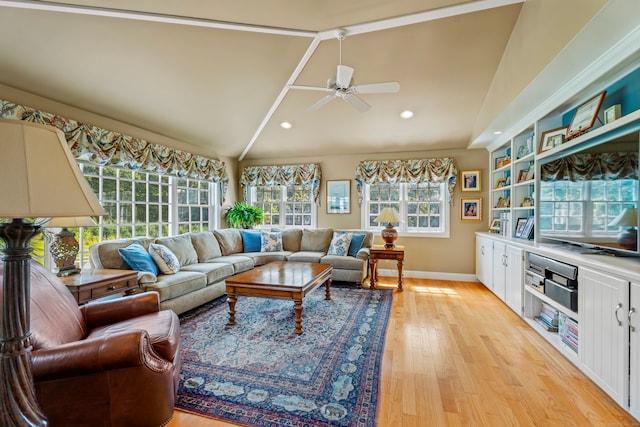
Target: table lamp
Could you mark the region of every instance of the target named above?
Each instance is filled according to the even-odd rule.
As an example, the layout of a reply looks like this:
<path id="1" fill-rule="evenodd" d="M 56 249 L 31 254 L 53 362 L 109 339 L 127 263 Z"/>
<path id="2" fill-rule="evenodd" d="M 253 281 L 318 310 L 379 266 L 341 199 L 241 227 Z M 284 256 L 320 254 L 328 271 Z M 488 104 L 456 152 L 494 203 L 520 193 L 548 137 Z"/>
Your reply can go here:
<path id="1" fill-rule="evenodd" d="M 4 257 L 4 275 L 2 285 L 2 324 L 0 330 L 0 426 L 47 426 L 47 419 L 37 404 L 31 368 L 30 305 L 30 242 L 43 228 L 37 218 L 105 215 L 104 211 L 80 170 L 61 131 L 53 127 L 18 120 L 0 119 L 0 143 L 2 150 L 0 162 L 0 218 L 12 219 L 0 225 L 0 236 L 5 242 Z"/>
<path id="2" fill-rule="evenodd" d="M 390 207 L 384 207 L 378 216 L 375 220 L 375 222 L 382 223 L 387 223 L 386 227 L 382 231 L 381 237 L 385 243 L 385 248 L 390 248 L 394 247 L 394 242 L 397 238 L 398 234 L 394 227 L 390 224 L 399 222 L 397 209 Z"/>
<path id="3" fill-rule="evenodd" d="M 80 273 L 81 269 L 75 266 L 75 262 L 80 248 L 79 244 L 74 235 L 68 228 L 96 226 L 96 224 L 91 217 L 56 217 L 51 219 L 47 227 L 59 227 L 63 229 L 56 234 L 50 248 L 52 256 L 58 270 L 56 274 L 60 277 L 68 276 L 74 274 Z"/>
<path id="4" fill-rule="evenodd" d="M 622 230 L 617 236 L 617 241 L 620 248 L 627 250 L 637 250 L 637 235 L 638 215 L 637 208 L 625 208 L 612 222 L 607 225 L 610 227 L 618 226 L 627 228 Z"/>

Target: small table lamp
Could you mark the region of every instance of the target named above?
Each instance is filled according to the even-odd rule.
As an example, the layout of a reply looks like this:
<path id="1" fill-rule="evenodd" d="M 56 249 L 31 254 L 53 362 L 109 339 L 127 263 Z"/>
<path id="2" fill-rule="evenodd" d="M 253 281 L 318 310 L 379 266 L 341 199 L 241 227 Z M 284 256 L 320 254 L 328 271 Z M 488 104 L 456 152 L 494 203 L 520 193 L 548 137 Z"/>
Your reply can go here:
<path id="1" fill-rule="evenodd" d="M 79 244 L 74 235 L 68 228 L 84 227 L 95 226 L 96 224 L 92 218 L 88 217 L 56 217 L 51 219 L 47 227 L 60 227 L 63 229 L 56 234 L 50 248 L 53 257 L 57 268 L 58 268 L 57 275 L 62 277 L 74 274 L 80 273 L 81 269 L 75 266 L 75 262 L 80 249 Z"/>
<path id="2" fill-rule="evenodd" d="M 630 250 L 637 250 L 637 235 L 638 215 L 637 208 L 626 208 L 607 226 L 612 227 L 614 226 L 629 227 L 622 230 L 617 236 L 618 245 L 621 249 Z"/>
<path id="3" fill-rule="evenodd" d="M 81 216 L 99 216 L 105 213 L 79 168 L 61 131 L 53 127 L 18 120 L 0 119 L 0 144 L 3 150 L 0 159 L 0 218 L 8 218 L 12 221 L 0 224 L 0 237 L 6 244 L 4 251 L 4 273 L 2 287 L 2 319 L 0 333 L 0 426 L 48 426 L 46 418 L 37 404 L 31 367 L 30 304 L 30 240 L 42 231 L 40 223 L 23 220 L 27 218 L 39 218 Z"/>
<path id="4" fill-rule="evenodd" d="M 389 207 L 384 207 L 378 216 L 375 221 L 379 223 L 387 223 L 386 227 L 382 231 L 381 235 L 384 242 L 385 240 L 385 247 L 390 248 L 394 247 L 394 242 L 397 238 L 398 234 L 394 227 L 393 227 L 391 223 L 398 223 L 399 221 L 398 217 L 399 215 L 395 208 Z"/>

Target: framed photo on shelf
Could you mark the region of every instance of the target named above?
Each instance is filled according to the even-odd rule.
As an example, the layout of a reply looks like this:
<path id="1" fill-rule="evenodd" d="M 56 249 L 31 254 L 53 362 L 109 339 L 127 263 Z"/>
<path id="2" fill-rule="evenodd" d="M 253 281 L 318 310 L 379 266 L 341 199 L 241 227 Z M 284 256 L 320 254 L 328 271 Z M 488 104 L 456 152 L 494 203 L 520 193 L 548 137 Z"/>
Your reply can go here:
<path id="1" fill-rule="evenodd" d="M 612 122 L 620 118 L 621 114 L 621 106 L 620 104 L 616 104 L 604 110 L 604 123 L 607 124 Z"/>
<path id="2" fill-rule="evenodd" d="M 346 214 L 350 213 L 350 180 L 341 180 L 339 181 L 327 181 L 327 214 Z"/>
<path id="3" fill-rule="evenodd" d="M 507 185 L 507 181 L 506 178 L 498 178 L 496 181 L 495 188 L 501 188 L 506 186 Z"/>
<path id="4" fill-rule="evenodd" d="M 567 133 L 567 126 L 553 129 L 543 132 L 541 137 L 539 149 L 539 153 L 542 153 L 564 143 Z"/>
<path id="5" fill-rule="evenodd" d="M 527 218 L 518 218 L 516 224 L 515 232 L 514 236 L 518 238 L 522 238 L 523 237 L 523 233 L 527 222 Z"/>
<path id="6" fill-rule="evenodd" d="M 520 170 L 518 176 L 517 183 L 520 183 L 526 181 L 526 177 L 528 173 L 528 169 L 522 169 L 524 170 Z"/>
<path id="7" fill-rule="evenodd" d="M 506 156 L 501 156 L 496 158 L 495 161 L 494 169 L 498 169 L 510 164 L 510 160 L 509 156 L 508 156 L 504 155 Z"/>
<path id="8" fill-rule="evenodd" d="M 460 175 L 461 183 L 461 191 L 466 192 L 470 192 L 481 191 L 481 170 L 463 170 Z"/>
<path id="9" fill-rule="evenodd" d="M 521 238 L 528 240 L 529 240 L 533 239 L 534 229 L 534 217 L 529 217 L 526 219 L 526 223 L 522 232 L 522 234 Z"/>
<path id="10" fill-rule="evenodd" d="M 604 91 L 588 100 L 577 108 L 572 119 L 567 131 L 566 138 L 570 139 L 583 133 L 590 129 L 594 124 L 606 93 L 606 91 Z"/>
<path id="11" fill-rule="evenodd" d="M 502 221 L 498 218 L 493 218 L 490 225 L 489 230 L 489 231 L 496 232 L 500 232 L 501 222 Z"/>
<path id="12" fill-rule="evenodd" d="M 525 196 L 522 201 L 521 203 L 521 207 L 529 207 L 533 206 L 533 198 L 529 196 Z"/>
<path id="13" fill-rule="evenodd" d="M 535 170 L 535 166 L 534 164 L 530 164 L 529 169 L 528 167 L 527 172 L 525 177 L 525 181 L 531 180 L 534 178 Z"/>
<path id="14" fill-rule="evenodd" d="M 461 198 L 461 221 L 481 221 L 482 207 L 482 198 Z"/>
<path id="15" fill-rule="evenodd" d="M 508 208 L 510 205 L 510 198 L 506 197 L 499 197 L 499 198 L 496 204 L 495 208 Z"/>

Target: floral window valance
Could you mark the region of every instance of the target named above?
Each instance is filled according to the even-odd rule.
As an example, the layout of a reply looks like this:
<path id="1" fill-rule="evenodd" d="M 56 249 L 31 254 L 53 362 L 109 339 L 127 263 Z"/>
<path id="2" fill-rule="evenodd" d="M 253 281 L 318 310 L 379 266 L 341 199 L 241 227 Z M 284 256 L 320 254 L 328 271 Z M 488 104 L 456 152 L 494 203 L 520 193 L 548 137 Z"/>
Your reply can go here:
<path id="1" fill-rule="evenodd" d="M 63 132 L 73 154 L 76 158 L 100 165 L 122 166 L 132 170 L 138 170 L 211 181 L 219 183 L 223 201 L 224 200 L 229 180 L 224 162 L 195 155 L 182 151 L 103 129 L 6 101 L 0 99 L 0 117 L 21 120 L 54 126 Z"/>
<path id="2" fill-rule="evenodd" d="M 453 202 L 453 193 L 456 183 L 457 171 L 453 159 L 447 158 L 438 158 L 434 159 L 385 160 L 379 161 L 361 161 L 356 168 L 355 175 L 356 186 L 359 196 L 360 205 L 362 201 L 362 188 L 364 184 L 385 183 L 441 183 L 446 182 L 448 187 L 449 195 L 449 203 Z"/>
<path id="3" fill-rule="evenodd" d="M 280 185 L 290 186 L 291 185 L 302 185 L 311 187 L 313 192 L 314 201 L 317 202 L 319 194 L 321 175 L 320 165 L 316 164 L 303 164 L 299 165 L 261 166 L 249 166 L 244 168 L 240 180 L 242 188 L 244 200 L 247 200 L 247 188 L 253 186 Z"/>
<path id="4" fill-rule="evenodd" d="M 610 153 L 580 153 L 568 156 L 543 165 L 541 167 L 541 181 L 567 179 L 571 181 L 602 180 L 631 179 L 638 179 L 638 154 L 626 152 L 614 152 Z"/>

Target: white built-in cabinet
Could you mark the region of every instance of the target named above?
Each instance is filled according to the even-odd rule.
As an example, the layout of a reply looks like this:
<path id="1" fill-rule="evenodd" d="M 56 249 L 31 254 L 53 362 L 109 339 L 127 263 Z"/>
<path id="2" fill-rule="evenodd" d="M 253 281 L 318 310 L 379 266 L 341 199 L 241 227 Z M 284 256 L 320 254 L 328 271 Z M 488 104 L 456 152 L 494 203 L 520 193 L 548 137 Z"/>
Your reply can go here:
<path id="1" fill-rule="evenodd" d="M 630 365 L 629 369 L 630 377 L 629 404 L 629 410 L 636 419 L 640 419 L 640 313 L 637 312 L 640 310 L 640 284 L 636 282 L 630 282 L 630 299 L 629 310 L 627 317 L 629 328 L 629 337 L 630 341 L 629 350 L 629 359 Z"/>
<path id="2" fill-rule="evenodd" d="M 476 278 L 487 287 L 492 290 L 493 278 L 493 239 L 487 238 L 482 236 L 478 236 L 476 242 Z"/>
<path id="3" fill-rule="evenodd" d="M 493 282 L 492 287 L 494 294 L 504 301 L 506 292 L 505 288 L 506 286 L 506 266 L 508 265 L 508 261 L 506 258 L 506 244 L 494 240 L 493 249 Z"/>
<path id="4" fill-rule="evenodd" d="M 629 384 L 627 375 L 629 358 L 629 328 L 628 324 L 629 302 L 629 282 L 625 280 L 584 267 L 579 267 L 578 279 L 579 287 L 578 302 L 580 318 L 580 334 L 579 357 L 583 365 L 583 370 L 606 392 L 622 406 L 626 406 L 626 399 Z"/>
<path id="5" fill-rule="evenodd" d="M 505 286 L 505 303 L 514 310 L 517 314 L 522 315 L 523 311 L 523 291 L 524 251 L 520 248 L 510 245 L 506 245 L 505 258 L 507 263 L 505 273 L 505 277 L 506 281 Z"/>

